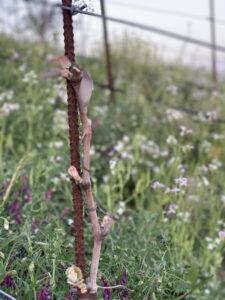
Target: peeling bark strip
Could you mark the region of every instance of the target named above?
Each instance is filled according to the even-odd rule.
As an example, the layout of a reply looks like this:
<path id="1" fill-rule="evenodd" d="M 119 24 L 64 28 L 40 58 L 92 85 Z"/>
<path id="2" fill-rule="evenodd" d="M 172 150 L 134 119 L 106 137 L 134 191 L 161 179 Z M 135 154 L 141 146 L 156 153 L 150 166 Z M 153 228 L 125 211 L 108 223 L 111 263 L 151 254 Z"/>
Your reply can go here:
<path id="1" fill-rule="evenodd" d="M 86 265 L 85 256 L 84 237 L 83 230 L 84 227 L 83 223 L 83 204 L 82 195 L 80 187 L 76 183 L 72 177 L 72 192 L 73 196 L 74 216 L 74 222 L 75 244 L 75 262 L 77 266 L 81 269 L 83 274 L 85 274 L 85 269 Z M 71 165 L 74 166 L 80 173 L 80 165 L 79 142 L 79 134 L 78 111 L 78 103 L 76 95 L 71 83 L 67 78 L 68 111 L 69 137 L 70 147 Z M 67 10 L 63 10 L 63 20 L 64 36 L 65 54 L 72 63 L 75 59 L 74 46 L 74 41 L 73 32 L 72 17 L 71 13 Z M 62 0 L 62 6 L 71 6 L 71 0 Z"/>

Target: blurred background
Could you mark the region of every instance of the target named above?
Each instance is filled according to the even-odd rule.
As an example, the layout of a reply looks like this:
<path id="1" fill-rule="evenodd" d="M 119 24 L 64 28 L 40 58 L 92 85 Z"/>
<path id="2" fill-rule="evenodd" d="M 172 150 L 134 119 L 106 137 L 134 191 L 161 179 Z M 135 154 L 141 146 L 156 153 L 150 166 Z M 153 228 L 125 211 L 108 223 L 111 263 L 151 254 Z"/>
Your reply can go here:
<path id="1" fill-rule="evenodd" d="M 188 1 L 182 0 L 144 0 L 140 2 L 133 0 L 104 0 L 106 15 L 108 16 L 130 21 L 145 25 L 155 27 L 150 29 L 145 30 L 110 21 L 107 24 L 109 35 L 109 39 L 115 48 L 116 39 L 125 35 L 141 37 L 143 39 L 153 47 L 164 61 L 177 61 L 181 63 L 209 70 L 212 68 L 212 58 L 216 61 L 214 64 L 215 72 L 223 74 L 225 70 L 225 3 L 223 0 L 192 0 Z M 44 40 L 52 40 L 62 46 L 62 19 L 60 9 L 50 5 L 60 2 L 49 0 L 32 1 L 26 0 L 0 0 L 1 12 L 0 16 L 1 30 L 17 37 L 24 38 Z M 94 49 L 96 49 L 96 44 L 100 45 L 103 43 L 102 24 L 102 20 L 93 16 L 77 15 L 74 19 L 75 26 L 76 44 L 77 53 L 84 55 L 94 54 Z M 196 43 L 183 40 L 179 38 L 169 37 L 167 33 L 158 33 L 154 30 L 160 29 L 183 36 L 184 37 L 202 41 L 208 43 L 208 45 L 203 47 Z M 96 0 L 87 0 L 88 10 L 101 14 L 100 2 Z M 210 48 L 210 44 L 224 47 L 221 51 L 217 51 L 213 54 Z M 80 0 L 74 4 L 81 4 Z"/>
<path id="2" fill-rule="evenodd" d="M 180 300 L 225 300 L 225 127 L 225 89 L 224 85 L 225 59 L 225 0 L 85 0 L 86 8 L 73 17 L 76 56 L 78 64 L 89 71 L 94 81 L 94 90 L 87 114 L 93 122 L 93 137 L 91 149 L 91 179 L 100 220 L 107 211 L 118 216 L 118 221 L 103 246 L 98 279 L 98 284 L 107 287 L 120 283 L 125 289 L 99 290 L 100 299 L 109 300 Z M 70 164 L 68 136 L 67 107 L 67 94 L 65 80 L 55 74 L 50 58 L 64 53 L 62 11 L 61 0 L 0 0 L 0 170 L 0 196 L 4 197 L 0 204 L 0 288 L 18 299 L 44 300 L 55 299 L 75 299 L 66 281 L 65 271 L 74 259 L 74 219 L 70 179 L 67 171 Z M 85 243 L 88 269 L 91 261 L 92 237 L 87 207 L 84 202 Z M 83 1 L 73 1 L 75 7 L 82 7 Z"/>

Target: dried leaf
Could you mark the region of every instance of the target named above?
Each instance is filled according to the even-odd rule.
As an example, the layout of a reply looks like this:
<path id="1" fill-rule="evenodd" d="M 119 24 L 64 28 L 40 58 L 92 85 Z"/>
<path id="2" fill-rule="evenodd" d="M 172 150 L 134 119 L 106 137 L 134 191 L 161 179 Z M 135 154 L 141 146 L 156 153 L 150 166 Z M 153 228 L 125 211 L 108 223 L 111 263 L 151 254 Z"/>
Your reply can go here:
<path id="1" fill-rule="evenodd" d="M 66 273 L 67 279 L 67 283 L 74 287 L 76 287 L 80 289 L 82 294 L 87 292 L 87 288 L 85 283 L 84 282 L 82 272 L 79 268 L 74 265 L 70 266 L 72 267 L 67 268 Z"/>
<path id="2" fill-rule="evenodd" d="M 93 88 L 93 81 L 91 77 L 87 71 L 83 70 L 83 74 L 78 93 L 78 98 L 80 107 L 80 111 L 83 113 L 87 113 L 87 108 L 92 94 Z"/>

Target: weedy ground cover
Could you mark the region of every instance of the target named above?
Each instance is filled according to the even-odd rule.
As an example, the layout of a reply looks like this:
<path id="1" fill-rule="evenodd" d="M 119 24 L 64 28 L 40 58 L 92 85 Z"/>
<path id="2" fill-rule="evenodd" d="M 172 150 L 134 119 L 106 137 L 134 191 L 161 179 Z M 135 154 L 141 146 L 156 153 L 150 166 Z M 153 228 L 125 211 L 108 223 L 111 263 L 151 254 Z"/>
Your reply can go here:
<path id="1" fill-rule="evenodd" d="M 224 173 L 225 119 L 224 90 L 222 86 L 215 90 L 199 88 L 189 83 L 210 86 L 210 81 L 207 73 L 186 68 L 176 65 L 165 65 L 139 41 L 131 40 L 118 46 L 113 55 L 115 83 L 126 92 L 116 94 L 115 103 L 111 102 L 108 93 L 96 86 L 90 109 L 90 114 L 96 128 L 93 137 L 91 165 L 94 195 L 99 207 L 99 213 L 103 215 L 105 210 L 116 213 L 121 217 L 104 244 L 100 264 L 99 285 L 123 284 L 127 289 L 99 291 L 103 299 L 219 299 L 224 299 L 224 272 L 225 200 Z M 1 116 L 0 163 L 1 198 L 0 276 L 1 288 L 19 299 L 72 299 L 72 292 L 66 283 L 65 270 L 73 260 L 74 250 L 71 194 L 69 178 L 66 171 L 69 167 L 65 86 L 62 79 L 45 79 L 46 58 L 55 51 L 46 46 L 17 42 L 1 35 L 0 44 L 5 61 L 1 68 L 0 79 L 0 112 Z M 104 82 L 104 62 L 100 58 L 80 58 L 79 63 L 89 70 L 94 80 Z M 86 226 L 87 254 L 89 259 L 92 240 L 88 220 Z"/>

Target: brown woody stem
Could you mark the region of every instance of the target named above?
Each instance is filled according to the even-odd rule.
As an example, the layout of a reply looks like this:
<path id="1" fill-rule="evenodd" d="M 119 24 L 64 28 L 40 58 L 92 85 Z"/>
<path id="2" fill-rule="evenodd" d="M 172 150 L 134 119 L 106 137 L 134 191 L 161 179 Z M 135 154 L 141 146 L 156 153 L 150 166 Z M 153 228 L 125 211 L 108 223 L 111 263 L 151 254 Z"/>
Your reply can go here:
<path id="1" fill-rule="evenodd" d="M 92 135 L 91 124 L 90 120 L 88 120 L 87 115 L 80 113 L 81 120 L 83 127 L 83 163 L 84 167 L 82 177 L 80 177 L 77 171 L 74 167 L 69 167 L 69 173 L 74 179 L 77 183 L 81 184 L 85 193 L 88 207 L 90 220 L 91 220 L 93 236 L 94 236 L 94 243 L 92 255 L 91 269 L 90 274 L 87 285 L 88 289 L 90 293 L 96 293 L 98 287 L 97 284 L 97 275 L 99 263 L 100 258 L 101 246 L 103 240 L 109 232 L 114 223 L 114 220 L 111 216 L 107 215 L 103 218 L 102 224 L 99 223 L 96 209 L 96 205 L 94 200 L 91 186 L 89 170 L 90 166 L 90 148 Z"/>

